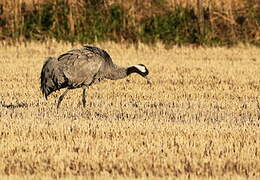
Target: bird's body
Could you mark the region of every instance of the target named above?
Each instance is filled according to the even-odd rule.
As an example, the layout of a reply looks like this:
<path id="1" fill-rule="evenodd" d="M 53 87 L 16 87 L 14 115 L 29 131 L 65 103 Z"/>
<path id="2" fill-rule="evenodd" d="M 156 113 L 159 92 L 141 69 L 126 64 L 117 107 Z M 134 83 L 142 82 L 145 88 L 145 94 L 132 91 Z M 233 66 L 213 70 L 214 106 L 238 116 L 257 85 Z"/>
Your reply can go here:
<path id="1" fill-rule="evenodd" d="M 104 79 L 109 79 L 114 80 L 121 79 L 127 76 L 132 73 L 137 73 L 144 77 L 146 77 L 149 73 L 147 69 L 144 65 L 138 65 L 126 67 L 121 67 L 114 64 L 111 58 L 107 52 L 103 50 L 96 47 L 89 46 L 85 46 L 79 49 L 74 49 L 65 53 L 61 55 L 57 58 L 49 57 L 44 64 L 42 69 L 41 76 L 41 90 L 47 99 L 48 95 L 55 91 L 64 88 L 68 89 L 63 93 L 59 99 L 58 104 L 58 108 L 63 98 L 69 89 L 83 88 L 83 105 L 85 106 L 86 101 L 85 98 L 85 94 L 86 88 Z"/>

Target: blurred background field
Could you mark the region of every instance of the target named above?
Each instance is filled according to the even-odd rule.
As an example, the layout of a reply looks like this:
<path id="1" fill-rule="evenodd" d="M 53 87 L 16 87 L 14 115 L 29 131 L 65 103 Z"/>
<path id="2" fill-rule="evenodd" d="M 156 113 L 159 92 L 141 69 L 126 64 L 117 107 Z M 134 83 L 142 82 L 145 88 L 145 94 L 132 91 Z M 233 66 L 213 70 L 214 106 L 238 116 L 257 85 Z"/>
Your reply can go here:
<path id="1" fill-rule="evenodd" d="M 260 16 L 260 5 L 258 0 L 147 0 L 145 1 L 133 0 L 124 1 L 122 0 L 21 0 L 1 0 L 0 5 L 0 40 L 8 40 L 9 44 L 15 41 L 38 40 L 55 39 L 59 41 L 63 41 L 89 43 L 104 41 L 125 42 L 138 44 L 139 42 L 152 44 L 158 41 L 162 42 L 168 46 L 184 44 L 213 45 L 233 45 L 241 42 L 259 45 L 260 36 L 259 32 Z"/>
<path id="2" fill-rule="evenodd" d="M 57 97 L 63 92 L 57 92 L 51 95 L 47 102 L 39 90 L 39 76 L 44 59 L 49 56 L 56 56 L 72 48 L 81 46 L 48 41 L 43 43 L 24 43 L 10 46 L 6 45 L 0 47 L 0 87 L 0 163 L 0 179 L 49 179 L 53 178 L 82 179 L 89 177 L 97 179 L 128 178 L 155 179 L 159 178 L 170 179 L 259 179 L 260 175 L 260 85 L 260 52 L 258 47 L 241 45 L 233 48 L 219 47 L 205 48 L 179 47 L 175 46 L 167 50 L 161 42 L 152 47 L 140 43 L 137 48 L 133 45 L 118 44 L 111 42 L 95 44 L 99 47 L 106 49 L 111 55 L 115 63 L 122 65 L 128 65 L 140 63 L 146 64 L 150 71 L 150 75 L 153 81 L 153 86 L 149 87 L 144 79 L 136 75 L 117 81 L 105 81 L 90 88 L 88 92 L 88 106 L 83 108 L 81 102 L 81 89 L 70 91 L 64 100 L 58 113 L 56 109 Z"/>

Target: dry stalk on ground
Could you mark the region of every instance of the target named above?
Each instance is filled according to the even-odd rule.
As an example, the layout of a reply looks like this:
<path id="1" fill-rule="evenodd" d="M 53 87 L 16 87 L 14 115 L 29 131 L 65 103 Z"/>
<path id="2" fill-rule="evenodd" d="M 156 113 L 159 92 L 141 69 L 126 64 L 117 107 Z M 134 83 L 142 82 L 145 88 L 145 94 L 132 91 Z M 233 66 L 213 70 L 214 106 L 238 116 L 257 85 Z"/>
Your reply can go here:
<path id="1" fill-rule="evenodd" d="M 81 104 L 81 91 L 77 90 L 70 92 L 65 99 L 59 113 L 55 108 L 57 97 L 61 92 L 54 93 L 47 102 L 41 94 L 39 88 L 39 75 L 44 59 L 48 56 L 56 56 L 72 48 L 71 45 L 48 42 L 44 44 L 33 43 L 11 46 L 1 46 L 0 51 L 0 87 L 0 179 L 8 179 L 8 175 L 15 179 L 29 178 L 34 179 L 59 177 L 84 179 L 87 175 L 98 178 L 129 177 L 142 177 L 147 178 L 168 177 L 185 179 L 189 177 L 194 178 L 239 178 L 256 179 L 260 177 L 260 111 L 259 107 L 260 79 L 260 51 L 257 47 L 245 46 L 227 49 L 223 47 L 205 48 L 175 47 L 166 51 L 160 44 L 152 48 L 140 44 L 138 50 L 134 47 L 109 43 L 97 45 L 107 50 L 117 64 L 128 65 L 139 63 L 148 64 L 154 85 L 150 88 L 143 79 L 134 75 L 124 80 L 103 82 L 92 87 L 88 92 L 88 108 L 83 108 Z"/>

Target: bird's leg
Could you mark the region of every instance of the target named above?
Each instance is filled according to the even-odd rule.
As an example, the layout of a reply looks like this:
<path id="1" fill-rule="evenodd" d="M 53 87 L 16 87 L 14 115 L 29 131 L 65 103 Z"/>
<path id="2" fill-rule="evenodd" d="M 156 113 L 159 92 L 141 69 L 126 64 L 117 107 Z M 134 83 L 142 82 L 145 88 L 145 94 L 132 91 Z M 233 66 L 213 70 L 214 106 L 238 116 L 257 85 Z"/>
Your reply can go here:
<path id="1" fill-rule="evenodd" d="M 83 87 L 83 92 L 82 97 L 83 107 L 87 106 L 86 105 L 86 87 Z"/>
<path id="2" fill-rule="evenodd" d="M 70 89 L 66 89 L 65 91 L 59 98 L 57 106 L 57 109 L 59 109 L 61 102 L 62 101 L 64 97 L 67 93 L 69 90 Z"/>

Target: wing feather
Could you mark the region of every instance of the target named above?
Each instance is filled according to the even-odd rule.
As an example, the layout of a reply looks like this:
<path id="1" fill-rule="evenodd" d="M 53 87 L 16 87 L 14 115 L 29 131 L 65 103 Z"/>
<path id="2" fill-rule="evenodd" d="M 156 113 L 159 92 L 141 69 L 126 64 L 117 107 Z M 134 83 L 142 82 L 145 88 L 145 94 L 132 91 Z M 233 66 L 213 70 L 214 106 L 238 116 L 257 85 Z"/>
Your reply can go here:
<path id="1" fill-rule="evenodd" d="M 85 51 L 79 49 L 73 50 L 61 55 L 58 59 L 58 60 L 64 64 L 63 70 L 64 74 L 69 81 L 69 83 L 72 87 L 76 87 L 84 85 L 89 85 L 93 80 L 94 82 L 95 75 L 98 73 L 103 61 L 102 57 L 99 56 L 94 53 L 89 51 Z"/>

